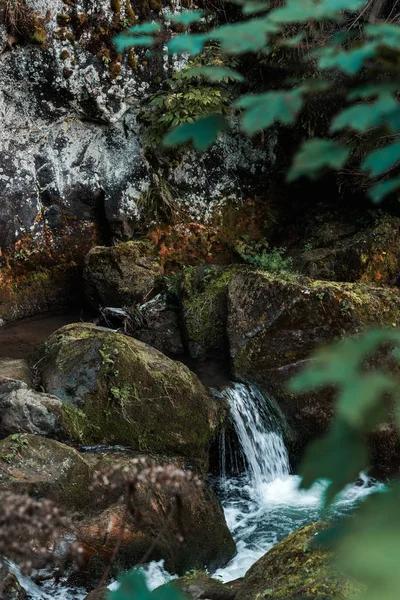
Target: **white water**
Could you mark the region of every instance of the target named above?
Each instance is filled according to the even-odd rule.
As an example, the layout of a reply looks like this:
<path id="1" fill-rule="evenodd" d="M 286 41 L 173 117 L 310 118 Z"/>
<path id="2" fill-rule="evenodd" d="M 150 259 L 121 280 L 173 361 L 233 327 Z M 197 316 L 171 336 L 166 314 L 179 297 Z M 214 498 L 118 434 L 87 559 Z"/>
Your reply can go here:
<path id="1" fill-rule="evenodd" d="M 234 383 L 220 394 L 229 402 L 232 421 L 246 465 L 245 472 L 235 476 L 228 476 L 228 459 L 234 459 L 228 451 L 225 438 L 221 442 L 221 476 L 216 483 L 216 489 L 224 509 L 226 519 L 237 545 L 237 554 L 229 564 L 211 575 L 226 582 L 242 577 L 253 564 L 279 541 L 303 525 L 318 520 L 347 514 L 367 495 L 384 487 L 361 474 L 359 482 L 347 487 L 328 514 L 322 514 L 321 508 L 323 496 L 327 483 L 319 482 L 310 491 L 299 490 L 300 476 L 290 474 L 288 454 L 283 438 L 282 426 L 272 400 L 264 396 L 256 387 Z M 71 590 L 61 586 L 40 588 L 26 578 L 22 584 L 34 600 L 81 600 L 85 595 L 83 590 Z M 163 561 L 149 563 L 143 569 L 149 587 L 153 589 L 176 577 L 164 569 Z"/>

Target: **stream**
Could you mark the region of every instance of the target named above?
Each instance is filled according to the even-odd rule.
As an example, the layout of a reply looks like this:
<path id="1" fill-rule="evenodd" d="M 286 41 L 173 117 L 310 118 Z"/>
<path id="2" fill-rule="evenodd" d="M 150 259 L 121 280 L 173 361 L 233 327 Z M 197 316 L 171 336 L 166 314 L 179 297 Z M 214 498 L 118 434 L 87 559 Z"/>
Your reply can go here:
<path id="1" fill-rule="evenodd" d="M 221 392 L 214 392 L 225 398 L 229 404 L 231 421 L 239 442 L 239 461 L 223 437 L 221 443 L 220 476 L 210 480 L 221 501 L 228 525 L 237 544 L 237 554 L 228 565 L 211 574 L 225 583 L 242 577 L 255 562 L 277 543 L 292 532 L 310 522 L 347 515 L 365 497 L 372 492 L 383 489 L 384 485 L 361 474 L 358 482 L 348 487 L 337 500 L 328 513 L 322 514 L 321 505 L 326 483 L 320 481 L 311 490 L 299 490 L 300 477 L 290 472 L 289 457 L 284 441 L 283 421 L 273 400 L 262 394 L 256 387 L 233 382 Z M 63 588 L 61 583 L 56 589 L 49 583 L 38 588 L 30 579 L 18 575 L 30 598 L 48 600 L 82 600 L 88 592 Z M 143 568 L 149 587 L 153 589 L 177 576 L 166 571 L 162 561 L 150 563 Z M 232 463 L 245 464 L 239 473 L 232 475 Z"/>

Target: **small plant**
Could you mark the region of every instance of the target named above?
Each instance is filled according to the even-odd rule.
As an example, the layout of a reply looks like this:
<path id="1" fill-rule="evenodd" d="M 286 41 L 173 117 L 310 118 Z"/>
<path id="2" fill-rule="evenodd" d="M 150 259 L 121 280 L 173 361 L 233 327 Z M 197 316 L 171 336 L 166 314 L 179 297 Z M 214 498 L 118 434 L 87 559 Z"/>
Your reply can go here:
<path id="1" fill-rule="evenodd" d="M 159 147 L 164 136 L 171 128 L 187 123 L 191 123 L 203 116 L 211 113 L 216 114 L 225 114 L 232 99 L 232 92 L 228 85 L 229 81 L 226 77 L 213 83 L 207 82 L 199 72 L 202 67 L 212 67 L 224 64 L 224 60 L 215 48 L 211 46 L 198 56 L 192 58 L 182 70 L 174 71 L 171 77 L 165 81 L 164 88 L 151 96 L 145 109 L 138 118 L 146 125 L 144 132 L 145 145 L 149 148 L 155 149 Z"/>
<path id="2" fill-rule="evenodd" d="M 270 249 L 268 243 L 264 241 L 252 243 L 242 241 L 237 244 L 235 249 L 245 262 L 268 272 L 282 275 L 285 274 L 289 274 L 293 272 L 293 262 L 291 258 L 285 258 L 286 249 L 277 247 Z"/>
<path id="3" fill-rule="evenodd" d="M 146 223 L 174 223 L 178 218 L 182 220 L 185 217 L 184 212 L 177 200 L 178 194 L 177 190 L 168 182 L 160 176 L 154 175 L 153 181 L 145 192 L 141 196 L 137 202 L 138 207 L 142 216 Z"/>

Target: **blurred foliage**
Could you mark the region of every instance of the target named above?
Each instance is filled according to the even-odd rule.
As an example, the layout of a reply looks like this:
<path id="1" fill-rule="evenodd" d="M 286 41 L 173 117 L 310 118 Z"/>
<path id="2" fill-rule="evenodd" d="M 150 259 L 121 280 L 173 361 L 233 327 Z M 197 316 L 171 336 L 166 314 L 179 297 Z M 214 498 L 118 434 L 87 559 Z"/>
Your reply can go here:
<path id="1" fill-rule="evenodd" d="M 400 158 L 400 144 L 397 140 L 400 130 L 400 108 L 397 95 L 400 81 L 400 26 L 393 22 L 378 21 L 375 6 L 384 3 L 371 0 L 288 0 L 284 3 L 250 0 L 234 0 L 242 7 L 243 17 L 238 22 L 212 27 L 203 11 L 189 11 L 167 17 L 163 22 L 138 25 L 118 36 L 116 43 L 119 51 L 137 45 L 151 48 L 151 53 L 178 54 L 190 57 L 188 65 L 168 81 L 167 88 L 153 97 L 145 114 L 149 124 L 149 145 L 156 145 L 164 134 L 173 129 L 166 137 L 166 146 L 192 141 L 199 151 L 210 146 L 221 131 L 230 127 L 225 115 L 229 108 L 239 114 L 244 132 L 251 137 L 279 123 L 288 126 L 296 122 L 310 97 L 317 94 L 328 97 L 333 93 L 341 97 L 340 107 L 331 124 L 330 138 L 307 140 L 301 149 L 288 176 L 290 181 L 303 176 L 314 178 L 330 169 L 342 170 L 349 161 L 360 159 L 357 149 L 365 139 L 368 151 L 358 168 L 373 180 L 368 194 L 374 202 L 379 202 L 388 194 L 400 187 L 400 179 L 396 175 Z M 246 78 L 238 70 L 240 54 L 254 55 L 257 62 L 285 71 L 278 60 L 274 66 L 274 57 L 280 54 L 279 49 L 287 52 L 297 78 L 283 79 L 283 87 L 260 94 L 245 93 L 235 100 L 229 89 L 229 82 L 241 82 Z M 168 27 L 171 20 L 185 31 L 172 36 Z M 221 58 L 213 61 L 208 56 L 210 49 L 217 47 Z"/>
<path id="2" fill-rule="evenodd" d="M 138 570 L 134 569 L 126 575 L 120 580 L 120 585 L 118 589 L 109 593 L 108 596 L 108 600 L 186 600 L 179 590 L 172 585 L 160 588 L 153 591 L 149 591 L 144 577 Z"/>
<path id="3" fill-rule="evenodd" d="M 370 468 L 369 437 L 380 424 L 393 422 L 399 429 L 400 421 L 400 381 L 397 371 L 400 347 L 400 332 L 387 329 L 366 332 L 356 337 L 343 340 L 318 352 L 307 368 L 291 381 L 291 390 L 297 392 L 307 392 L 325 386 L 335 386 L 339 392 L 334 421 L 330 430 L 324 437 L 311 443 L 308 448 L 300 470 L 303 487 L 308 488 L 321 478 L 327 479 L 330 483 L 325 496 L 326 505 L 332 502 L 348 483 L 352 483 L 361 471 L 366 471 Z M 376 492 L 366 499 L 354 516 L 330 531 L 329 536 L 338 549 L 337 566 L 341 572 L 363 584 L 366 588 L 356 597 L 360 600 L 394 600 L 400 597 L 400 576 L 397 566 L 400 556 L 400 482 L 398 478 L 387 484 L 384 491 Z M 326 537 L 326 532 L 322 537 L 323 542 Z"/>
<path id="4" fill-rule="evenodd" d="M 197 26 L 204 21 L 204 13 L 192 11 L 175 19 L 186 28 L 184 33 L 170 36 L 165 23 L 144 24 L 120 35 L 117 41 L 119 50 L 138 45 L 172 54 L 190 55 L 192 61 L 205 54 L 210 44 L 217 44 L 222 56 L 238 58 L 243 54 L 254 54 L 260 60 L 277 55 L 277 48 L 296 50 L 297 78 L 283 81 L 282 87 L 259 94 L 245 93 L 234 100 L 227 90 L 222 99 L 214 90 L 208 103 L 198 103 L 199 95 L 209 93 L 208 82 L 227 81 L 241 82 L 244 78 L 237 65 L 213 64 L 190 65 L 204 70 L 193 72 L 198 79 L 189 94 L 194 103 L 188 114 L 180 112 L 184 104 L 180 95 L 172 109 L 165 98 L 157 99 L 152 109 L 167 117 L 161 120 L 163 132 L 173 128 L 164 139 L 167 146 L 192 141 L 199 151 L 208 148 L 222 130 L 229 128 L 228 107 L 239 114 L 244 132 L 251 137 L 278 123 L 289 127 L 296 122 L 310 97 L 317 94 L 321 97 L 334 93 L 341 97 L 341 105 L 331 122 L 328 138 L 307 140 L 301 148 L 288 175 L 289 181 L 305 176 L 313 179 L 330 169 L 339 170 L 354 158 L 360 140 L 368 140 L 368 154 L 361 159 L 360 169 L 373 180 L 368 194 L 374 202 L 379 202 L 388 194 L 400 187 L 399 167 L 400 155 L 400 107 L 398 97 L 400 74 L 400 26 L 394 21 L 379 21 L 374 6 L 382 3 L 365 0 L 288 0 L 279 6 L 258 0 L 234 0 L 242 7 L 243 18 L 236 23 L 217 26 L 207 31 Z M 325 501 L 328 505 L 344 487 L 370 466 L 369 437 L 380 424 L 389 422 L 398 427 L 400 423 L 400 406 L 399 379 L 396 372 L 388 369 L 389 357 L 398 363 L 400 348 L 400 332 L 386 329 L 362 333 L 356 337 L 341 341 L 319 352 L 304 371 L 292 381 L 292 391 L 299 393 L 327 386 L 338 388 L 338 400 L 333 424 L 326 436 L 310 444 L 301 469 L 304 487 L 309 487 L 322 478 L 329 480 Z M 358 600 L 397 600 L 400 596 L 400 573 L 398 566 L 400 555 L 400 480 L 387 485 L 386 491 L 372 494 L 353 517 L 332 532 L 331 539 L 338 547 L 338 568 L 364 585 Z M 180 73 L 171 86 L 188 85 L 185 73 Z M 125 596 L 119 595 L 111 600 L 125 600 Z M 259 260 L 269 259 L 266 251 Z M 279 260 L 284 259 L 278 248 Z"/>

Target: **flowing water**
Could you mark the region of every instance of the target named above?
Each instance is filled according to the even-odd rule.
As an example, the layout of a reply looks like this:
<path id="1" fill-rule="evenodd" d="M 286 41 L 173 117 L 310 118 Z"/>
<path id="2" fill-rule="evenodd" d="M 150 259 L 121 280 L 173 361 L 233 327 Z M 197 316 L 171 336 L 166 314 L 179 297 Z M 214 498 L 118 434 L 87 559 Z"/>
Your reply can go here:
<path id="1" fill-rule="evenodd" d="M 226 582 L 243 577 L 248 568 L 279 541 L 298 528 L 313 521 L 346 515 L 368 494 L 383 488 L 383 484 L 378 483 L 361 474 L 359 482 L 347 487 L 331 509 L 329 514 L 322 514 L 321 505 L 327 482 L 319 482 L 310 490 L 299 490 L 300 477 L 290 473 L 289 459 L 284 440 L 284 422 L 274 402 L 255 387 L 235 382 L 219 393 L 229 402 L 231 420 L 238 439 L 241 457 L 237 457 L 224 435 L 221 440 L 221 476 L 213 483 L 223 506 L 227 522 L 237 545 L 237 554 L 229 564 L 211 575 Z M 57 592 L 32 586 L 28 587 L 32 598 L 46 600 L 50 597 L 60 600 L 80 600 L 85 596 L 83 591 L 60 588 Z M 143 568 L 149 586 L 153 589 L 177 576 L 167 573 L 162 561 L 150 563 Z M 246 465 L 240 471 L 240 464 Z"/>

